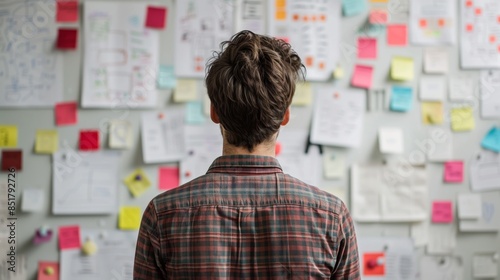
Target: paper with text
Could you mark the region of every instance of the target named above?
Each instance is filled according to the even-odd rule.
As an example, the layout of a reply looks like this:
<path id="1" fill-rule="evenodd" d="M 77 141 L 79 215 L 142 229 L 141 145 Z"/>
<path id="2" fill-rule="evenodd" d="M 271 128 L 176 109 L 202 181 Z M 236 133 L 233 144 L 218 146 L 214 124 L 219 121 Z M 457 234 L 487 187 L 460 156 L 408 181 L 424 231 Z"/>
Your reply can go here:
<path id="1" fill-rule="evenodd" d="M 410 12 L 410 28 L 411 40 L 413 44 L 422 45 L 431 45 L 456 44 L 457 8 L 455 0 L 420 0 L 418 1 L 411 1 Z"/>
<path id="2" fill-rule="evenodd" d="M 480 78 L 480 93 L 481 113 L 481 117 L 491 119 L 496 119 L 500 118 L 500 70 L 489 70 L 487 71 L 482 71 Z"/>

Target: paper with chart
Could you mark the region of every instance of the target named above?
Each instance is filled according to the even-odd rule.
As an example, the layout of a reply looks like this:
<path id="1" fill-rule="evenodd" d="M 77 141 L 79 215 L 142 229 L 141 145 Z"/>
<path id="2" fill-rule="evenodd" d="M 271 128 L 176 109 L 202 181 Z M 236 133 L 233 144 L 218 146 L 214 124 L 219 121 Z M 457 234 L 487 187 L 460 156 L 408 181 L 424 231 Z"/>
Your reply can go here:
<path id="1" fill-rule="evenodd" d="M 63 97 L 62 87 L 63 81 L 62 56 L 53 48 L 57 35 L 57 30 L 54 21 L 55 15 L 53 7 L 49 1 L 18 0 L 0 4 L 0 107 L 52 107 L 57 102 L 61 101 Z"/>
<path id="2" fill-rule="evenodd" d="M 91 152 L 76 152 L 68 149 L 64 149 L 57 152 L 53 155 L 53 175 L 52 210 L 53 214 L 70 214 L 74 215 L 101 214 L 115 213 L 118 206 L 118 171 L 120 156 L 119 151 Z"/>
<path id="3" fill-rule="evenodd" d="M 98 250 L 94 255 L 86 256 L 81 253 L 81 249 L 77 249 L 65 250 L 60 252 L 60 279 L 85 280 L 106 280 L 115 279 L 120 280 L 133 279 L 133 269 L 135 249 L 137 237 L 137 231 L 103 230 L 98 230 L 82 229 L 80 235 L 81 245 L 88 239 L 92 240 L 96 245 Z"/>
<path id="4" fill-rule="evenodd" d="M 485 118 L 500 118 L 500 71 L 496 70 L 486 70 L 481 71 L 480 84 L 481 117 Z"/>
<path id="5" fill-rule="evenodd" d="M 411 1 L 410 14 L 410 28 L 411 42 L 414 44 L 431 45 L 456 44 L 456 29 L 457 21 L 456 14 L 457 9 L 455 0 L 421 0 L 417 1 Z"/>
<path id="6" fill-rule="evenodd" d="M 356 147 L 360 145 L 362 136 L 364 120 L 364 114 L 366 106 L 366 95 L 364 90 L 354 89 L 342 89 L 331 87 L 322 87 L 317 89 L 311 132 L 311 143 L 333 146 L 352 147 Z"/>
<path id="7" fill-rule="evenodd" d="M 340 37 L 341 1 L 315 1 L 293 0 L 284 1 L 282 0 L 272 0 L 268 2 L 268 34 L 275 37 L 283 39 L 292 45 L 293 48 L 302 59 L 307 69 L 307 74 L 306 79 L 312 81 L 323 81 L 330 78 L 340 57 Z"/>
<path id="8" fill-rule="evenodd" d="M 419 166 L 410 166 L 396 165 L 392 166 L 380 165 L 353 165 L 351 169 L 351 203 L 353 218 L 359 222 L 413 222 L 425 220 L 428 216 L 428 198 L 427 175 L 425 167 Z"/>
<path id="9" fill-rule="evenodd" d="M 84 42 L 82 107 L 93 108 L 108 108 L 121 107 L 134 108 L 155 107 L 157 94 L 156 89 L 157 74 L 159 67 L 159 34 L 157 30 L 145 28 L 144 24 L 147 7 L 147 3 L 134 3 L 96 2 L 85 2 L 84 17 Z"/>
<path id="10" fill-rule="evenodd" d="M 234 32 L 233 22 L 234 10 L 234 0 L 184 0 L 176 2 L 175 37 L 175 69 L 177 77 L 203 78 L 205 75 L 205 66 L 209 58 L 211 58 L 214 51 L 219 51 L 221 42 L 229 40 Z"/>
<path id="11" fill-rule="evenodd" d="M 249 30 L 257 34 L 266 34 L 265 17 L 266 16 L 265 9 L 265 0 L 236 0 L 235 15 L 235 22 L 236 30 Z"/>
<path id="12" fill-rule="evenodd" d="M 461 21 L 459 29 L 461 36 L 461 67 L 467 69 L 490 68 L 500 68 L 500 30 L 498 27 L 498 17 L 500 14 L 500 3 L 496 0 L 478 0 L 474 1 L 468 0 L 460 0 L 461 10 Z"/>

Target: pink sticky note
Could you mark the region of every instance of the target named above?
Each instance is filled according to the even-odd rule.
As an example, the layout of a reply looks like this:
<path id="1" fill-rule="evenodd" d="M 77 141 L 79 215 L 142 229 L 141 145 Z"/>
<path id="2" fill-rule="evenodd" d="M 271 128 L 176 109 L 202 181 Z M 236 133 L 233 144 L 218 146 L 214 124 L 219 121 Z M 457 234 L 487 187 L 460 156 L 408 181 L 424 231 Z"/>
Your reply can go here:
<path id="1" fill-rule="evenodd" d="M 38 275 L 37 280 L 59 280 L 59 263 L 57 262 L 41 261 L 38 264 Z"/>
<path id="2" fill-rule="evenodd" d="M 377 40 L 374 38 L 358 38 L 358 46 L 357 44 L 358 50 L 358 58 L 363 59 L 376 59 L 377 57 Z"/>
<path id="3" fill-rule="evenodd" d="M 62 102 L 64 103 L 59 103 L 55 105 L 55 119 L 56 125 L 60 126 L 61 125 L 69 125 L 76 124 L 77 122 L 77 103 L 75 102 Z"/>
<path id="4" fill-rule="evenodd" d="M 163 29 L 165 27 L 165 23 L 167 11 L 168 10 L 164 7 L 160 7 L 148 6 L 147 8 L 146 21 L 145 26 L 151 28 Z"/>
<path id="5" fill-rule="evenodd" d="M 372 66 L 356 65 L 355 68 L 351 83 L 352 85 L 353 86 L 361 88 L 370 88 L 372 84 L 373 68 Z"/>
<path id="6" fill-rule="evenodd" d="M 57 0 L 57 4 L 56 19 L 57 22 L 77 22 L 78 20 L 78 0 Z"/>
<path id="7" fill-rule="evenodd" d="M 461 161 L 447 161 L 449 162 L 445 162 L 444 169 L 444 180 L 445 182 L 458 183 L 463 182 L 463 162 Z"/>
<path id="8" fill-rule="evenodd" d="M 434 201 L 432 205 L 432 222 L 435 223 L 449 223 L 453 222 L 453 205 L 451 201 Z"/>
<path id="9" fill-rule="evenodd" d="M 73 249 L 77 248 L 76 249 L 81 247 L 80 240 L 80 229 L 78 225 L 73 225 L 71 226 L 60 227 L 59 230 L 59 246 L 60 250 Z"/>
<path id="10" fill-rule="evenodd" d="M 176 167 L 160 167 L 158 173 L 159 171 L 159 189 L 164 190 L 169 190 L 175 188 L 179 186 L 179 169 Z"/>
<path id="11" fill-rule="evenodd" d="M 369 20 L 370 24 L 378 24 L 382 25 L 383 24 L 387 24 L 388 20 L 388 13 L 386 10 L 378 9 L 373 9 L 372 11 L 371 9 L 369 16 Z"/>
<path id="12" fill-rule="evenodd" d="M 100 145 L 99 136 L 99 131 L 97 130 L 81 130 L 80 132 L 79 145 L 79 149 L 82 151 L 93 151 L 98 150 Z"/>
<path id="13" fill-rule="evenodd" d="M 387 26 L 387 41 L 388 45 L 393 46 L 406 46 L 407 44 L 407 25 L 401 24 L 392 24 Z"/>

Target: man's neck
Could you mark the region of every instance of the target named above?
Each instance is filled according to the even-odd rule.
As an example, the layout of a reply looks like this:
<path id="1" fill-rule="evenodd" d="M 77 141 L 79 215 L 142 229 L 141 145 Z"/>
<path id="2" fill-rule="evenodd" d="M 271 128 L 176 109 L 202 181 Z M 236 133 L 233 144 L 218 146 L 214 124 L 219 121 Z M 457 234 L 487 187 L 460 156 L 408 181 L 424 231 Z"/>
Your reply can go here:
<path id="1" fill-rule="evenodd" d="M 255 155 L 266 156 L 275 157 L 275 142 L 271 143 L 265 143 L 257 145 L 251 152 L 246 148 L 242 147 L 237 147 L 228 143 L 224 140 L 223 147 L 223 155 Z"/>

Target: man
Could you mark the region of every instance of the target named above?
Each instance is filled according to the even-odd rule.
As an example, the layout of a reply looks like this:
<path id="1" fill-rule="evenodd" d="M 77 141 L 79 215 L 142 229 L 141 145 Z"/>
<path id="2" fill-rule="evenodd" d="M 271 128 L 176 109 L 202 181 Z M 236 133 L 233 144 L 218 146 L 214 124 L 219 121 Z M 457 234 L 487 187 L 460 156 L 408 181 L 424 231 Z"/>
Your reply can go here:
<path id="1" fill-rule="evenodd" d="M 360 279 L 356 236 L 350 215 L 343 202 L 335 196 L 320 190 L 284 173 L 275 157 L 275 144 L 280 126 L 288 123 L 290 115 L 290 106 L 295 89 L 295 84 L 304 68 L 298 55 L 283 41 L 255 34 L 249 31 L 242 31 L 221 45 L 223 49 L 209 62 L 206 79 L 206 84 L 211 103 L 211 119 L 220 126 L 223 138 L 223 155 L 214 161 L 206 174 L 175 189 L 160 194 L 151 201 L 144 212 L 136 248 L 134 271 L 134 279 Z"/>

